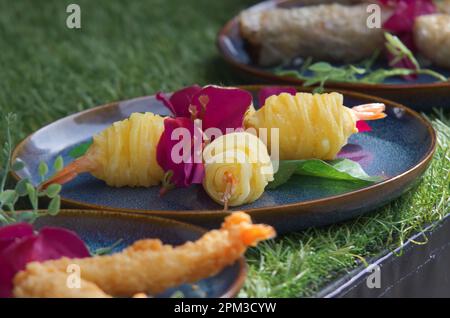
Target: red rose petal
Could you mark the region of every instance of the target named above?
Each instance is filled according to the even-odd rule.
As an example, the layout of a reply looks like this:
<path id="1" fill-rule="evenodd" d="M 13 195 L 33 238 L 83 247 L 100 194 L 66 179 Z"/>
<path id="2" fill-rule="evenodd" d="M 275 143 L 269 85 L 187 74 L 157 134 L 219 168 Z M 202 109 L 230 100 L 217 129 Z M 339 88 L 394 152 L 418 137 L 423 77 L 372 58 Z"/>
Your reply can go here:
<path id="1" fill-rule="evenodd" d="M 7 247 L 12 243 L 18 239 L 33 235 L 33 228 L 30 224 L 26 223 L 19 223 L 7 226 L 0 227 L 0 253 Z"/>
<path id="2" fill-rule="evenodd" d="M 82 258 L 90 256 L 89 252 L 83 241 L 73 232 L 59 228 L 45 228 L 38 234 L 29 233 L 31 226 L 23 224 L 19 225 L 13 225 L 0 229 L 1 234 L 14 240 L 0 252 L 0 297 L 11 297 L 11 294 L 13 285 L 12 280 L 17 273 L 25 268 L 27 263 L 35 261 L 43 262 L 47 260 L 58 259 L 62 257 L 77 258 Z M 14 239 L 10 236 L 14 231 L 17 235 Z"/>
<path id="3" fill-rule="evenodd" d="M 203 132 L 210 128 L 217 128 L 224 134 L 228 133 L 231 130 L 243 128 L 243 122 L 245 114 L 251 105 L 252 103 L 252 95 L 248 92 L 244 90 L 236 88 L 227 88 L 215 86 L 207 86 L 193 98 L 193 104 L 200 110 L 200 114 L 199 118 L 203 120 L 202 124 Z"/>
<path id="4" fill-rule="evenodd" d="M 283 87 L 269 86 L 271 87 L 266 87 L 261 89 L 259 93 L 259 99 L 258 97 L 259 102 L 259 106 L 264 106 L 266 99 L 274 95 L 279 95 L 283 93 L 288 93 L 292 95 L 296 95 L 297 91 L 294 87 Z"/>
<path id="5" fill-rule="evenodd" d="M 357 121 L 356 126 L 358 130 L 359 133 L 367 132 L 371 132 L 372 130 L 368 123 L 365 121 Z"/>
<path id="6" fill-rule="evenodd" d="M 193 98 L 197 93 L 201 91 L 201 87 L 197 85 L 193 85 L 182 89 L 172 94 L 172 96 L 168 99 L 165 94 L 161 92 L 157 93 L 156 97 L 159 101 L 163 102 L 166 107 L 172 112 L 175 117 L 183 117 L 190 118 L 191 116 L 189 109 Z"/>
<path id="7" fill-rule="evenodd" d="M 165 172 L 172 171 L 173 175 L 170 181 L 178 187 L 187 187 L 191 184 L 197 184 L 202 183 L 204 174 L 204 169 L 201 156 L 202 150 L 202 132 L 199 128 L 195 126 L 193 121 L 188 118 L 167 118 L 164 122 L 165 128 L 157 147 L 157 158 L 158 164 L 162 167 Z M 172 158 L 172 152 L 175 146 L 179 145 L 183 142 L 189 142 L 186 147 L 189 148 L 188 152 L 184 152 L 185 148 L 178 149 L 181 152 L 177 153 L 183 158 Z M 178 135 L 172 137 L 172 133 L 179 128 L 184 128 L 189 135 L 178 139 Z M 185 138 L 191 138 L 186 141 Z"/>

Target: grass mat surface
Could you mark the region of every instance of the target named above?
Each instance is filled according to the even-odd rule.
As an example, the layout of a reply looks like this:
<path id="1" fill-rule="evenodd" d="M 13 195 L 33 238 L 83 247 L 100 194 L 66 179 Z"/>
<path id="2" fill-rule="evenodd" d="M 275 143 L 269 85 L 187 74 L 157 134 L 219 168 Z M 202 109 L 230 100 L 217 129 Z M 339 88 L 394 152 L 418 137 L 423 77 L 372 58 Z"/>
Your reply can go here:
<path id="1" fill-rule="evenodd" d="M 0 108 L 2 116 L 11 111 L 19 116 L 19 124 L 13 129 L 16 141 L 42 126 L 68 114 L 108 102 L 151 94 L 159 90 L 171 91 L 189 84 L 245 84 L 220 58 L 215 47 L 216 34 L 223 24 L 242 9 L 257 2 L 248 0 L 211 1 L 207 0 L 154 0 L 150 1 L 78 0 L 82 13 L 82 30 L 71 30 L 66 27 L 66 6 L 74 1 L 52 0 L 41 1 L 29 0 L 0 0 Z M 250 265 L 249 278 L 240 296 L 259 297 L 286 297 L 311 296 L 333 280 L 386 249 L 399 246 L 413 233 L 442 218 L 449 212 L 450 196 L 449 181 L 450 153 L 450 132 L 448 114 L 433 115 L 433 123 L 439 132 L 440 142 L 436 156 L 422 183 L 412 191 L 386 207 L 353 221 L 319 229 L 312 229 L 280 238 L 251 251 L 247 256 Z M 3 132 L 0 141 L 4 142 Z"/>

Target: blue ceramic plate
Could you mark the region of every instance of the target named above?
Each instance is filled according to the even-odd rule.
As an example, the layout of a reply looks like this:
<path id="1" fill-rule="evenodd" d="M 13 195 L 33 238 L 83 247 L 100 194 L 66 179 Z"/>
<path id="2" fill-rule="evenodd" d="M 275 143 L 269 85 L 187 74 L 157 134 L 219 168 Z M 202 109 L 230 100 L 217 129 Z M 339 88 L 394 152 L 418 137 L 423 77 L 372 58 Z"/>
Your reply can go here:
<path id="1" fill-rule="evenodd" d="M 334 88 L 347 89 L 378 96 L 402 103 L 412 108 L 424 110 L 430 110 L 434 107 L 449 107 L 450 91 L 450 81 L 444 82 L 439 82 L 434 78 L 426 75 L 422 75 L 413 81 L 407 81 L 400 77 L 394 77 L 387 79 L 384 83 L 376 84 L 352 83 L 327 83 L 327 87 Z M 238 15 L 225 25 L 218 35 L 217 43 L 219 51 L 225 60 L 236 69 L 251 76 L 252 79 L 256 79 L 279 83 L 302 85 L 303 81 L 295 78 L 277 75 L 270 69 L 261 67 L 253 63 L 244 40 L 240 35 Z M 266 10 L 276 7 L 281 7 L 286 8 L 304 6 L 305 0 L 269 0 L 257 4 L 248 9 L 258 12 Z M 450 70 L 431 66 L 430 68 L 450 78 Z M 384 63 L 380 63 L 375 67 L 385 68 L 389 68 L 385 61 Z"/>
<path id="2" fill-rule="evenodd" d="M 164 243 L 174 245 L 180 245 L 188 241 L 195 241 L 205 233 L 204 229 L 180 222 L 143 215 L 134 215 L 121 213 L 101 211 L 69 210 L 63 210 L 57 217 L 43 217 L 38 219 L 36 223 L 37 228 L 44 226 L 53 226 L 66 228 L 75 231 L 83 240 L 92 252 L 99 248 L 109 247 L 120 241 L 113 252 L 118 252 L 139 240 L 150 238 L 160 239 Z M 210 278 L 201 281 L 194 285 L 185 285 L 169 290 L 158 296 L 163 297 L 170 297 L 180 290 L 186 298 L 204 298 L 235 297 L 245 281 L 246 273 L 246 265 L 243 258 L 233 265 L 226 268 L 218 274 Z"/>
<path id="3" fill-rule="evenodd" d="M 387 177 L 386 181 L 367 188 L 356 190 L 336 181 L 335 187 L 324 189 L 320 180 L 303 177 L 294 178 L 287 184 L 275 190 L 268 190 L 258 201 L 238 208 L 250 213 L 256 221 L 274 225 L 279 232 L 283 232 L 302 229 L 307 227 L 333 223 L 356 216 L 369 211 L 386 203 L 407 191 L 426 169 L 434 151 L 436 142 L 434 131 L 428 122 L 416 113 L 398 104 L 370 96 L 347 92 L 343 92 L 345 99 L 345 105 L 350 106 L 372 102 L 384 102 L 387 106 L 388 119 L 371 122 L 373 132 L 354 135 L 344 150 L 351 158 L 358 161 L 370 175 L 381 175 Z M 193 186 L 187 189 L 177 189 L 160 198 L 158 188 L 112 188 L 88 174 L 83 174 L 63 187 L 62 198 L 66 207 L 137 212 L 172 218 L 208 227 L 217 227 L 226 215 L 220 206 L 213 202 L 200 186 Z M 73 148 L 110 125 L 114 122 L 128 117 L 131 113 L 150 111 L 168 116 L 166 108 L 153 97 L 143 97 L 132 100 L 100 106 L 62 119 L 39 130 L 20 143 L 14 153 L 14 158 L 25 163 L 26 168 L 17 174 L 17 178 L 28 178 L 35 184 L 39 183 L 38 166 L 40 161 L 49 162 L 49 167 L 58 155 L 63 155 L 66 164 L 73 159 L 68 154 Z M 253 86 L 244 88 L 255 94 L 261 87 Z"/>

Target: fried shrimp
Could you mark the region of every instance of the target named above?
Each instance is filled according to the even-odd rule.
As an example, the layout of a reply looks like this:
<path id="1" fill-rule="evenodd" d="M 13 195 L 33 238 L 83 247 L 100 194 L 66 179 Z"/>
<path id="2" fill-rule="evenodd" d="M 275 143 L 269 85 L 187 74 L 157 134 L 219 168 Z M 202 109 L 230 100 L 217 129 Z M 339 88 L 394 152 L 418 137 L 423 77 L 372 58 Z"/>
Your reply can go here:
<path id="1" fill-rule="evenodd" d="M 205 161 L 205 175 L 203 186 L 208 195 L 216 202 L 223 205 L 226 209 L 230 206 L 238 206 L 253 202 L 260 198 L 269 182 L 273 180 L 274 173 L 272 163 L 265 144 L 256 136 L 247 132 L 232 133 L 219 137 L 206 147 L 203 153 Z"/>
<path id="2" fill-rule="evenodd" d="M 294 96 L 283 92 L 278 96 L 272 96 L 267 99 L 263 107 L 250 115 L 246 120 L 246 128 L 255 128 L 257 132 L 262 128 L 267 129 L 268 139 L 268 149 L 271 149 L 271 129 L 279 128 L 279 154 L 281 160 L 299 160 L 316 158 L 326 160 L 332 160 L 347 143 L 350 136 L 358 132 L 356 125 L 357 120 L 375 120 L 384 118 L 385 105 L 377 103 L 357 106 L 351 109 L 344 106 L 344 100 L 343 95 L 338 93 L 320 94 L 298 93 Z"/>
<path id="3" fill-rule="evenodd" d="M 221 229 L 208 232 L 196 242 L 189 242 L 177 247 L 165 245 L 159 240 L 143 240 L 137 242 L 122 252 L 107 256 L 100 256 L 82 259 L 72 259 L 64 258 L 41 263 L 35 262 L 28 264 L 25 270 L 20 272 L 15 276 L 13 293 L 15 297 L 50 297 L 55 298 L 76 297 L 80 298 L 89 297 L 131 296 L 141 293 L 155 295 L 169 288 L 178 286 L 185 283 L 193 283 L 216 274 L 225 267 L 231 265 L 243 255 L 249 246 L 255 246 L 258 242 L 275 237 L 275 232 L 272 227 L 265 225 L 254 225 L 247 213 L 237 212 L 227 217 L 222 225 Z M 80 268 L 81 284 L 80 288 L 70 288 L 70 274 L 69 266 Z"/>

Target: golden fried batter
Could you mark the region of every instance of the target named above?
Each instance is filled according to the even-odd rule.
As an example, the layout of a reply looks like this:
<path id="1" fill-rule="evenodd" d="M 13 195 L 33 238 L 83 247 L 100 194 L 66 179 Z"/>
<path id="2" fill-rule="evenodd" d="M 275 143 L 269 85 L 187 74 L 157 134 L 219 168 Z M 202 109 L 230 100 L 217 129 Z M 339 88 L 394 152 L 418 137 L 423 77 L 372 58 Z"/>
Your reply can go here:
<path id="1" fill-rule="evenodd" d="M 129 296 L 139 293 L 148 293 L 155 295 L 169 288 L 178 286 L 185 283 L 192 283 L 216 274 L 225 267 L 231 265 L 243 255 L 249 246 L 255 246 L 259 241 L 275 237 L 275 232 L 272 227 L 264 225 L 253 225 L 249 216 L 241 211 L 227 217 L 220 230 L 214 230 L 207 233 L 196 242 L 190 242 L 178 247 L 164 245 L 158 240 L 145 240 L 139 241 L 122 252 L 113 255 L 79 259 L 71 259 L 65 258 L 41 263 L 35 262 L 28 264 L 25 270 L 20 272 L 15 276 L 13 293 L 15 297 L 47 297 L 56 298 L 75 297 L 79 298 L 90 297 Z M 81 279 L 81 288 L 69 288 L 67 282 L 70 274 L 67 273 L 68 266 L 73 264 L 78 265 L 80 269 Z"/>

